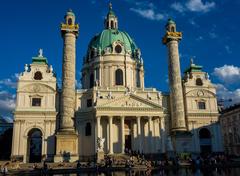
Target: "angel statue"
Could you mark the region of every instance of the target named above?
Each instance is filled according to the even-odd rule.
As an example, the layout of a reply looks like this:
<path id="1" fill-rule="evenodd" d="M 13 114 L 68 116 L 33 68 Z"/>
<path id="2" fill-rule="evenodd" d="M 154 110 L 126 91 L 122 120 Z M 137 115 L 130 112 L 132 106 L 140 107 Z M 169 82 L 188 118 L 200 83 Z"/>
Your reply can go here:
<path id="1" fill-rule="evenodd" d="M 97 140 L 97 147 L 98 153 L 99 151 L 102 152 L 103 150 L 105 140 L 105 138 L 98 137 Z"/>

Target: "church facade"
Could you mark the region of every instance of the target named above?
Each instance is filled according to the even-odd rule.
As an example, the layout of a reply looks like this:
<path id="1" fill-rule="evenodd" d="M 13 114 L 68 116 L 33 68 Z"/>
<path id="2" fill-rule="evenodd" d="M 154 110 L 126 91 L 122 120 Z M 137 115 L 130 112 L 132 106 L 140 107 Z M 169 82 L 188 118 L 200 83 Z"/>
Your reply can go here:
<path id="1" fill-rule="evenodd" d="M 20 160 L 24 162 L 37 162 L 43 159 L 56 162 L 63 161 L 67 156 L 70 161 L 83 160 L 91 160 L 105 154 L 123 154 L 128 150 L 154 155 L 175 152 L 179 153 L 186 152 L 198 154 L 204 152 L 222 152 L 221 134 L 218 119 L 219 115 L 217 106 L 216 91 L 207 74 L 203 71 L 201 66 L 194 64 L 192 60 L 189 67 L 181 78 L 178 44 L 182 37 L 182 33 L 177 32 L 175 22 L 169 19 L 166 25 L 166 34 L 162 39 L 168 50 L 169 83 L 170 93 L 163 93 L 153 88 L 146 88 L 144 84 L 144 65 L 140 50 L 128 33 L 120 31 L 118 27 L 118 19 L 110 4 L 109 11 L 104 22 L 105 29 L 93 37 L 89 44 L 86 56 L 84 58 L 82 68 L 81 89 L 75 89 L 75 80 L 76 40 L 78 36 L 79 28 L 75 21 L 75 14 L 69 10 L 65 16 L 65 22 L 61 24 L 61 32 L 63 40 L 62 89 L 58 89 L 55 75 L 52 67 L 44 56 L 41 49 L 37 57 L 33 57 L 30 65 L 25 65 L 24 71 L 19 78 L 17 90 L 16 108 L 14 112 L 14 125 L 12 151 L 12 160 Z"/>

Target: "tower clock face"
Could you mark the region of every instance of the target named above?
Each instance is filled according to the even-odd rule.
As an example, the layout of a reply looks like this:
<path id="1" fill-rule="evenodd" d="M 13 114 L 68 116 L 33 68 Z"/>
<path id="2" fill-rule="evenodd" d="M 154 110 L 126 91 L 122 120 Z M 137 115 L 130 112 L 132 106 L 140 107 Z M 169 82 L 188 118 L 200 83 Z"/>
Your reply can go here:
<path id="1" fill-rule="evenodd" d="M 117 53 L 121 53 L 122 51 L 122 47 L 119 45 L 118 44 L 115 48 L 115 52 Z"/>

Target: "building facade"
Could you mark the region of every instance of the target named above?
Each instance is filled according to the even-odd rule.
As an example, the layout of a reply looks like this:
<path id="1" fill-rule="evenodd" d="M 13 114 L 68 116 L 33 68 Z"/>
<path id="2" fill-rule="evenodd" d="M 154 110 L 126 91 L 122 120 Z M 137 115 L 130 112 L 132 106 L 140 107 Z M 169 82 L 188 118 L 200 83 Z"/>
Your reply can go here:
<path id="1" fill-rule="evenodd" d="M 75 22 L 75 14 L 69 10 L 65 16 L 65 22 L 61 24 L 61 29 L 63 41 L 63 63 L 62 90 L 57 89 L 56 80 L 52 66 L 50 66 L 40 50 L 38 57 L 33 57 L 31 65 L 25 65 L 25 71 L 20 75 L 17 92 L 17 104 L 14 114 L 14 130 L 12 150 L 12 157 L 27 162 L 34 162 L 39 161 L 43 158 L 57 162 L 67 159 L 71 161 L 92 159 L 100 153 L 107 154 L 124 154 L 126 150 L 137 151 L 150 155 L 171 152 L 189 152 L 194 153 L 222 151 L 221 136 L 218 121 L 218 115 L 216 96 L 216 91 L 207 74 L 202 71 L 202 67 L 192 63 L 182 79 L 181 74 L 178 45 L 183 33 L 177 32 L 176 25 L 173 20 L 169 20 L 166 25 L 166 34 L 163 38 L 163 42 L 168 48 L 168 60 L 170 93 L 164 93 L 153 88 L 146 88 L 144 84 L 144 65 L 140 50 L 129 34 L 118 29 L 118 19 L 110 4 L 108 13 L 104 21 L 104 29 L 93 37 L 89 43 L 86 55 L 83 60 L 81 81 L 82 89 L 75 89 L 76 46 L 75 45 L 79 30 L 78 26 Z"/>
<path id="2" fill-rule="evenodd" d="M 225 109 L 221 112 L 220 121 L 222 133 L 224 144 L 224 149 L 228 154 L 233 155 L 239 156 L 240 154 L 240 132 L 239 128 L 240 118 L 240 105 L 238 104 L 236 105 L 235 105 Z"/>

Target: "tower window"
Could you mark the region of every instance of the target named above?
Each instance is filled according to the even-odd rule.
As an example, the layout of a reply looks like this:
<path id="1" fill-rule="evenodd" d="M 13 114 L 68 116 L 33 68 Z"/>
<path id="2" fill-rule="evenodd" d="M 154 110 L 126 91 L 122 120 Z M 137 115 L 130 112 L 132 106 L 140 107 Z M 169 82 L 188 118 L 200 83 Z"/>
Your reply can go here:
<path id="1" fill-rule="evenodd" d="M 199 102 L 198 103 L 198 109 L 206 109 L 206 105 L 205 102 L 201 101 Z"/>
<path id="2" fill-rule="evenodd" d="M 171 30 L 171 32 L 175 32 L 175 29 L 172 25 Z"/>
<path id="3" fill-rule="evenodd" d="M 136 83 L 137 87 L 140 87 L 141 84 L 140 79 L 140 70 L 137 70 L 136 75 Z"/>
<path id="4" fill-rule="evenodd" d="M 68 20 L 68 25 L 72 25 L 72 19 L 70 17 Z"/>
<path id="5" fill-rule="evenodd" d="M 41 98 L 32 98 L 32 106 L 34 106 L 37 107 L 35 106 L 40 107 L 41 105 Z"/>
<path id="6" fill-rule="evenodd" d="M 114 29 L 114 23 L 115 22 L 111 21 L 111 29 Z"/>
<path id="7" fill-rule="evenodd" d="M 196 85 L 198 86 L 202 86 L 203 84 L 202 79 L 201 78 L 197 78 L 196 81 Z"/>
<path id="8" fill-rule="evenodd" d="M 89 87 L 92 88 L 94 85 L 94 75 L 92 73 L 90 76 L 90 83 Z"/>
<path id="9" fill-rule="evenodd" d="M 42 78 L 42 73 L 40 71 L 36 71 L 38 72 L 35 72 L 34 77 L 35 80 L 41 80 Z"/>
<path id="10" fill-rule="evenodd" d="M 117 69 L 115 73 L 115 81 L 116 85 L 123 85 L 123 71 L 121 69 Z"/>
<path id="11" fill-rule="evenodd" d="M 91 123 L 87 122 L 89 123 L 86 123 L 85 130 L 85 136 L 91 136 Z"/>
<path id="12" fill-rule="evenodd" d="M 119 45 L 118 44 L 115 48 L 115 52 L 117 53 L 121 53 L 122 51 L 122 47 Z"/>

